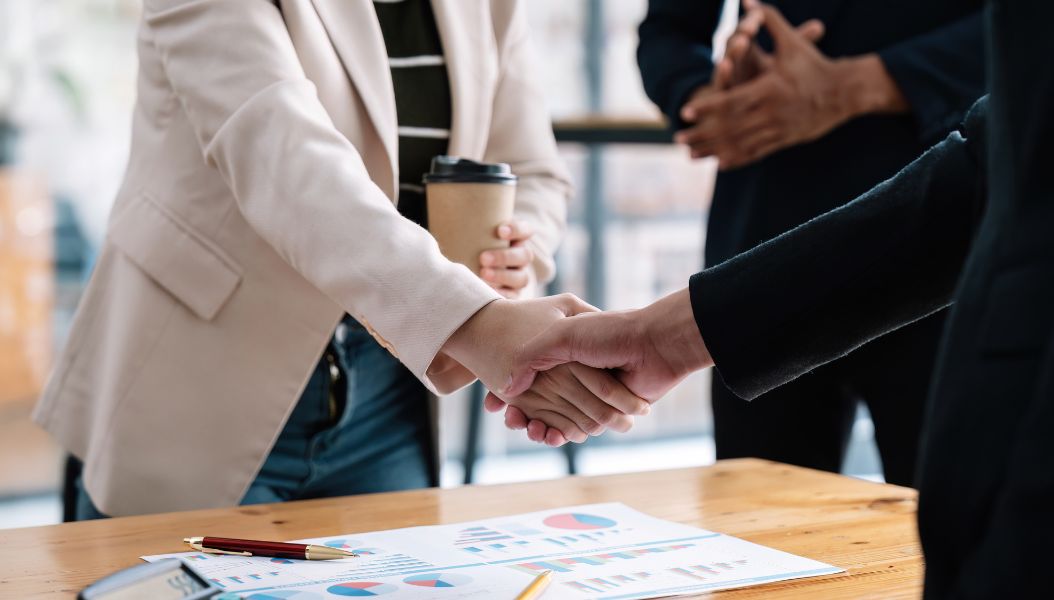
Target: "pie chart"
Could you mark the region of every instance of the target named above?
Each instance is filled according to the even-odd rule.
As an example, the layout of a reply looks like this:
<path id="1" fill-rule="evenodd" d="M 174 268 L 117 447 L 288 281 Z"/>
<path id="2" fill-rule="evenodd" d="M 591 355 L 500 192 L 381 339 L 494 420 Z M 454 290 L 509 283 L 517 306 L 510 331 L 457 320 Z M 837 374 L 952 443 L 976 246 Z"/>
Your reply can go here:
<path id="1" fill-rule="evenodd" d="M 562 513 L 547 517 L 543 522 L 547 526 L 559 529 L 578 530 L 592 530 L 608 528 L 617 525 L 617 522 L 611 519 L 594 515 L 579 513 Z"/>
<path id="2" fill-rule="evenodd" d="M 347 549 L 349 550 L 362 544 L 359 540 L 349 539 L 332 539 L 324 542 L 325 546 L 334 548 Z"/>
<path id="3" fill-rule="evenodd" d="M 310 592 L 306 592 L 291 590 L 274 590 L 272 591 L 258 592 L 246 597 L 246 600 L 321 600 L 321 596 Z"/>
<path id="4" fill-rule="evenodd" d="M 364 582 L 358 581 L 339 584 L 332 586 L 326 589 L 332 595 L 348 597 L 369 597 L 378 596 L 394 592 L 399 589 L 394 585 L 376 582 Z"/>
<path id="5" fill-rule="evenodd" d="M 428 573 L 426 574 L 416 575 L 403 579 L 404 583 L 420 587 L 443 588 L 447 588 L 456 587 L 468 584 L 472 582 L 472 578 L 466 575 L 453 573 Z"/>

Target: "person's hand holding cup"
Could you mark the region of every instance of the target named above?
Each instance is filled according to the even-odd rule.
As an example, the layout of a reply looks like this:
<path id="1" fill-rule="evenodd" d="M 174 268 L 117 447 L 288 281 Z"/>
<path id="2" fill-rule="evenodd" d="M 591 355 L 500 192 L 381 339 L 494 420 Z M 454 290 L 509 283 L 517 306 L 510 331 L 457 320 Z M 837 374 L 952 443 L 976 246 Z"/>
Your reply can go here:
<path id="1" fill-rule="evenodd" d="M 497 238 L 509 242 L 509 247 L 482 251 L 480 255 L 480 277 L 492 287 L 508 299 L 518 299 L 531 281 L 529 268 L 535 256 L 527 242 L 533 234 L 530 224 L 521 220 L 512 220 L 498 226 L 496 230 Z"/>

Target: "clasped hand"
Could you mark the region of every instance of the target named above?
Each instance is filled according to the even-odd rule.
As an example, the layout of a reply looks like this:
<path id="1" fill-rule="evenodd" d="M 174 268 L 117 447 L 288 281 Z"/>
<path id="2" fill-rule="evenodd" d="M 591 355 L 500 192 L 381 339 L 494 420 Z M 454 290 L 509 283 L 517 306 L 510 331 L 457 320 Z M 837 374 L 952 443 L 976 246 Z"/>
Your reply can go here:
<path id="1" fill-rule="evenodd" d="M 745 13 L 735 32 L 728 40 L 724 57 L 716 64 L 711 82 L 697 89 L 681 109 L 680 118 L 689 126 L 675 134 L 675 140 L 688 146 L 693 158 L 716 156 L 722 170 L 745 166 L 780 149 L 817 138 L 848 118 L 851 111 L 840 88 L 840 64 L 822 54 L 814 45 L 823 35 L 824 27 L 820 21 L 810 20 L 795 28 L 776 9 L 753 0 L 743 0 Z M 757 38 L 762 28 L 768 31 L 774 43 L 774 52 L 768 53 L 759 46 Z"/>
<path id="2" fill-rule="evenodd" d="M 611 379 L 595 378 L 590 390 L 597 392 L 598 399 L 622 398 L 629 393 L 646 404 L 635 412 L 621 415 L 628 419 L 628 414 L 647 414 L 646 406 L 659 399 L 691 372 L 710 366 L 712 361 L 696 325 L 687 288 L 640 310 L 600 313 L 594 309 L 568 312 L 566 318 L 552 320 L 541 332 L 523 346 L 510 369 L 512 376 L 501 386 L 491 388 L 484 405 L 491 413 L 506 409 L 505 424 L 512 429 L 527 429 L 529 439 L 555 446 L 585 438 L 568 424 L 568 418 L 557 416 L 561 409 L 539 410 L 535 389 L 549 387 L 552 378 L 558 377 L 561 369 L 570 368 L 573 373 L 586 367 L 597 369 Z M 563 300 L 573 303 L 572 296 Z M 606 387 L 613 382 L 615 388 Z"/>
<path id="3" fill-rule="evenodd" d="M 494 401 L 507 402 L 525 419 L 532 419 L 553 428 L 552 433 L 544 431 L 538 440 L 559 446 L 567 441 L 583 442 L 589 435 L 598 435 L 607 429 L 626 431 L 633 425 L 633 416 L 650 412 L 649 403 L 631 391 L 611 373 L 591 365 L 561 363 L 545 373 L 512 387 L 517 366 L 523 361 L 522 351 L 536 334 L 576 315 L 593 312 L 597 310 L 569 293 L 564 295 L 528 300 L 496 300 L 484 307 L 452 334 L 442 349 L 443 354 L 475 375 L 494 395 Z"/>

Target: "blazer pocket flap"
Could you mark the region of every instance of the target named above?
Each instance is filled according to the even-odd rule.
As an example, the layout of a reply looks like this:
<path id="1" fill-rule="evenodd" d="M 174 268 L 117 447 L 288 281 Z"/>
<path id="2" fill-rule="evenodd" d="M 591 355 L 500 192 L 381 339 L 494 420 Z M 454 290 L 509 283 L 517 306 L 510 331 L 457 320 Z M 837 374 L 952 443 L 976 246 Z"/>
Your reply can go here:
<path id="1" fill-rule="evenodd" d="M 221 250 L 159 204 L 144 196 L 134 200 L 117 215 L 109 231 L 109 240 L 153 280 L 180 301 L 201 319 L 212 320 L 241 281 L 241 271 Z"/>

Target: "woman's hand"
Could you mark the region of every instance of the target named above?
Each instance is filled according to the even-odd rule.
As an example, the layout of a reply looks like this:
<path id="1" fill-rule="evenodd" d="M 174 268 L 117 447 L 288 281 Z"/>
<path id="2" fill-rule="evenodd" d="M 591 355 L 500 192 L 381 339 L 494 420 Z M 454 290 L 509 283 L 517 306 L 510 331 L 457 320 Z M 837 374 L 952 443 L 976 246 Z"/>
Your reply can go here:
<path id="1" fill-rule="evenodd" d="M 505 297 L 511 299 L 518 299 L 530 281 L 529 270 L 534 257 L 533 252 L 525 243 L 534 234 L 531 226 L 524 221 L 513 220 L 498 226 L 496 233 L 498 238 L 510 242 L 510 248 L 486 250 L 480 254 L 481 271 L 479 275 L 487 283 Z"/>

